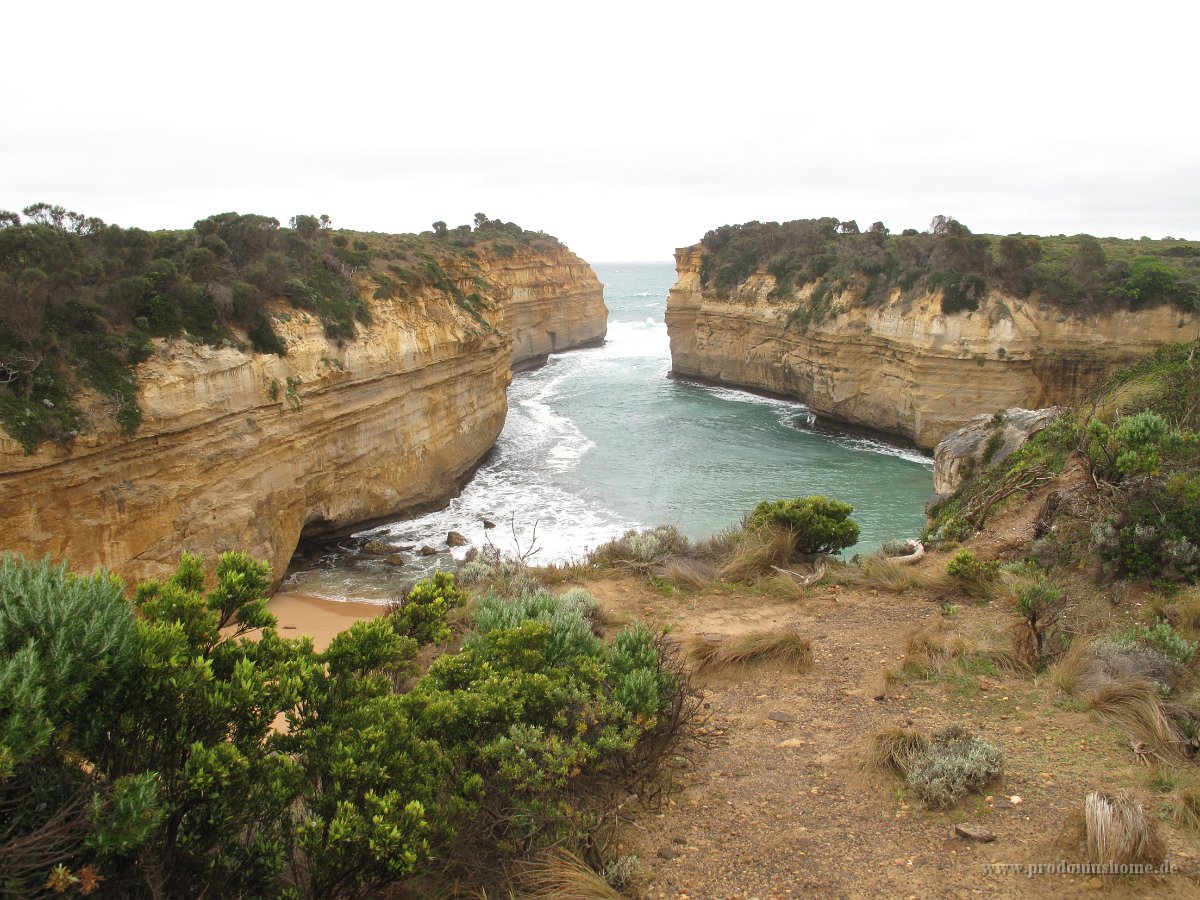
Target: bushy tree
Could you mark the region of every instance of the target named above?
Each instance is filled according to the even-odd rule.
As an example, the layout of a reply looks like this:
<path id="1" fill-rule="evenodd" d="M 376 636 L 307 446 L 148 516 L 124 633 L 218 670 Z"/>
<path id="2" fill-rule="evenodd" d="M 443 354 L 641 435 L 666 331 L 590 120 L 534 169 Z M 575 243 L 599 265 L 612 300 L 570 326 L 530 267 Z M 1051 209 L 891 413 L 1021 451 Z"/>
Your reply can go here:
<path id="1" fill-rule="evenodd" d="M 760 502 L 748 518 L 748 527 L 754 529 L 776 525 L 790 530 L 795 533 L 794 553 L 808 555 L 823 553 L 833 553 L 857 543 L 860 528 L 849 516 L 854 508 L 849 504 L 820 495 Z"/>

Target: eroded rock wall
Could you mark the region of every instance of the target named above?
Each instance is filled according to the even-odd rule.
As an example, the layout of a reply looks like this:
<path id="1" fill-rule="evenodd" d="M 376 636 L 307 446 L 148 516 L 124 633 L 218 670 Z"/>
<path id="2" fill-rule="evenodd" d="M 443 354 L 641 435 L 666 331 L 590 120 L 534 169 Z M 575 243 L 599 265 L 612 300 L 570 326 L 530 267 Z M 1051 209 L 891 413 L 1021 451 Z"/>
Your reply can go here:
<path id="1" fill-rule="evenodd" d="M 566 250 L 541 253 L 520 247 L 512 257 L 479 262 L 486 281 L 484 314 L 472 313 L 447 294 L 428 289 L 401 299 L 371 300 L 373 323 L 341 346 L 325 337 L 321 323 L 305 313 L 280 307 L 275 326 L 289 348 L 286 358 L 192 345 L 185 340 L 158 341 L 156 356 L 138 368 L 144 422 L 133 436 L 121 436 L 98 401 L 86 403 L 92 428 L 65 447 L 46 443 L 32 456 L 0 431 L 0 549 L 67 560 L 79 571 L 104 566 L 132 580 L 171 572 L 185 549 L 209 558 L 226 549 L 243 549 L 271 564 L 276 581 L 281 577 L 302 533 L 342 527 L 445 500 L 494 444 L 504 422 L 512 367 L 549 352 L 602 340 L 607 319 L 599 283 L 588 265 Z"/>
<path id="2" fill-rule="evenodd" d="M 883 305 L 864 307 L 845 296 L 833 298 L 833 312 L 808 326 L 788 321 L 792 312 L 806 300 L 811 287 L 783 297 L 770 297 L 775 281 L 768 273 L 755 272 L 725 300 L 700 285 L 701 251 L 693 246 L 676 251 L 678 278 L 670 293 L 666 314 L 674 373 L 796 397 L 821 416 L 903 437 L 928 450 L 973 416 L 1013 407 L 1038 408 L 1076 403 L 1105 373 L 1166 343 L 1195 339 L 1200 329 L 1196 316 L 1168 307 L 1078 317 L 1022 299 L 989 293 L 976 312 L 943 315 L 938 294 L 905 301 L 898 292 Z"/>

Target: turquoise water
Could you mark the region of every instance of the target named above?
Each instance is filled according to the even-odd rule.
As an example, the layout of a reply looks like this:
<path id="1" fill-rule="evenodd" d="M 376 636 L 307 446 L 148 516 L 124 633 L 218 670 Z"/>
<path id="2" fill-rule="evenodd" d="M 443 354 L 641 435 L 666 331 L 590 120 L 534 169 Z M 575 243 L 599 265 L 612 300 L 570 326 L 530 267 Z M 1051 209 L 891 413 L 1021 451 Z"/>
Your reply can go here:
<path id="1" fill-rule="evenodd" d="M 538 563 L 571 559 L 630 528 L 670 523 L 695 539 L 736 523 L 760 500 L 820 493 L 850 502 L 862 533 L 856 552 L 871 551 L 887 538 L 916 536 L 924 525 L 923 505 L 932 490 L 931 460 L 922 454 L 863 437 L 808 430 L 812 417 L 803 404 L 671 379 L 668 340 L 663 318 L 667 293 L 676 276 L 672 264 L 596 264 L 610 312 L 605 346 L 559 354 L 537 371 L 516 375 L 509 390 L 510 411 L 500 440 L 471 482 L 445 510 L 371 529 L 343 541 L 307 550 L 284 586 L 335 598 L 382 599 L 398 591 L 397 585 L 455 561 L 444 544 L 447 531 L 457 530 L 477 546 L 489 540 L 504 552 L 525 551 L 536 541 Z M 358 543 L 373 537 L 397 544 L 429 545 L 444 552 L 396 567 L 354 553 Z M 499 526 L 485 531 L 483 517 Z M 452 551 L 460 559 L 466 548 Z"/>

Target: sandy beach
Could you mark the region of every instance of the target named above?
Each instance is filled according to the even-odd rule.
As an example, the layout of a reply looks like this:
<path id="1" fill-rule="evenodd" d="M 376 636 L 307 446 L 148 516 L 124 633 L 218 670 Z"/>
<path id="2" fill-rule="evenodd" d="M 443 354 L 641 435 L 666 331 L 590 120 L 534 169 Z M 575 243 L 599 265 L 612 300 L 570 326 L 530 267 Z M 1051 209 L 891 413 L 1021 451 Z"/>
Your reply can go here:
<path id="1" fill-rule="evenodd" d="M 325 650 L 334 635 L 350 627 L 354 622 L 374 618 L 386 610 L 386 606 L 366 602 L 334 601 L 297 592 L 279 592 L 269 600 L 268 607 L 278 620 L 277 628 L 282 636 L 291 637 L 302 635 L 312 636 L 317 651 Z"/>

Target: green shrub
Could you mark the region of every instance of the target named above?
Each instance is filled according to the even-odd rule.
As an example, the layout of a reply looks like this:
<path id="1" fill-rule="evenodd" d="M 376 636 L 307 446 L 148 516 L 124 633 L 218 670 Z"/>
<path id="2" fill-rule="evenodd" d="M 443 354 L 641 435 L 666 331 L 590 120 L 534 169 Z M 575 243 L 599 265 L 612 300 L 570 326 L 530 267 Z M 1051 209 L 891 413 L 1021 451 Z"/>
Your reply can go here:
<path id="1" fill-rule="evenodd" d="M 130 605 L 119 582 L 104 575 L 86 579 L 7 557 L 0 561 L 0 794 L 7 821 L 0 835 L 0 874 L 6 892 L 36 893 L 54 868 L 60 879 L 98 874 L 113 895 L 364 896 L 428 866 L 491 869 L 501 856 L 561 843 L 579 848 L 612 813 L 612 802 L 669 753 L 679 722 L 681 682 L 667 667 L 654 635 L 642 625 L 607 645 L 592 634 L 580 613 L 587 603 L 544 596 L 481 603 L 483 620 L 459 653 L 440 656 L 409 693 L 398 693 L 396 683 L 414 671 L 415 637 L 438 639 L 446 609 L 464 599 L 448 575 L 418 584 L 397 613 L 353 625 L 317 654 L 310 639 L 283 639 L 266 609 L 267 569 L 242 553 L 220 558 L 210 591 L 200 559 L 187 555 L 170 579 L 141 583 Z M 70 828 L 39 847 L 29 837 L 56 815 Z"/>
<path id="2" fill-rule="evenodd" d="M 819 495 L 760 502 L 748 518 L 747 527 L 753 531 L 770 525 L 790 529 L 795 535 L 794 554 L 833 553 L 857 543 L 860 527 L 848 517 L 853 510 L 852 505 Z"/>
<path id="3" fill-rule="evenodd" d="M 978 580 L 991 580 L 998 577 L 1000 569 L 1000 564 L 998 560 L 983 561 L 977 558 L 974 553 L 966 549 L 960 549 L 948 562 L 946 568 L 947 574 L 961 581 Z"/>
<path id="4" fill-rule="evenodd" d="M 469 596 L 455 585 L 454 575 L 439 570 L 432 578 L 418 583 L 401 601 L 398 608 L 389 614 L 389 619 L 398 634 L 411 638 L 419 644 L 439 644 L 449 638 L 450 630 L 446 620 L 447 613 L 453 608 L 464 605 Z"/>

